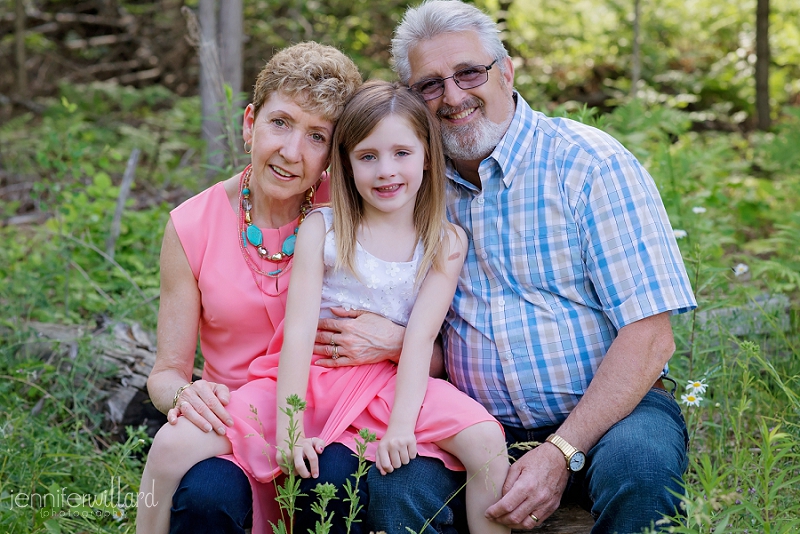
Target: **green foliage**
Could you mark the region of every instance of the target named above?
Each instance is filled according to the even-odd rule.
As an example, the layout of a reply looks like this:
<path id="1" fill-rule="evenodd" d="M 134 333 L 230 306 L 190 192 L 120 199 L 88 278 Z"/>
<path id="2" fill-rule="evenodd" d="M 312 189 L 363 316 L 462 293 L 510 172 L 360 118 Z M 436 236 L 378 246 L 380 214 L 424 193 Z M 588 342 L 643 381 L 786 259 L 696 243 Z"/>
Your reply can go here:
<path id="1" fill-rule="evenodd" d="M 77 532 L 133 532 L 133 526 L 128 515 L 135 503 L 142 463 L 135 453 L 149 440 L 142 429 L 127 429 L 128 440 L 124 443 L 108 442 L 105 434 L 99 428 L 101 417 L 93 384 L 102 376 L 86 343 L 79 343 L 73 359 L 53 357 L 60 349 L 56 346 L 47 348 L 45 354 L 52 355 L 46 360 L 41 359 L 42 348 L 28 332 L 3 330 L 0 345 L 0 396 L 3 400 L 0 420 L 0 531 L 12 533 Z"/>
<path id="2" fill-rule="evenodd" d="M 158 296 L 158 250 L 170 206 L 162 200 L 167 189 L 187 186 L 195 171 L 186 165 L 186 156 L 200 151 L 197 100 L 176 98 L 163 89 L 153 88 L 140 91 L 103 84 L 81 87 L 62 86 L 62 94 L 46 111 L 37 124 L 26 114 L 1 126 L 0 133 L 7 162 L 18 174 L 36 177 L 30 188 L 32 204 L 51 216 L 47 222 L 29 229 L 0 228 L 0 232 L 9 245 L 0 250 L 0 302 L 15 309 L 17 316 L 46 321 L 82 322 L 102 314 L 135 319 L 153 328 L 156 309 L 153 302 Z M 144 154 L 137 169 L 132 198 L 127 200 L 112 254 L 106 249 L 120 191 L 117 185 L 133 148 L 140 148 Z"/>
<path id="3" fill-rule="evenodd" d="M 641 45 L 642 87 L 639 94 L 645 101 L 695 112 L 695 120 L 739 124 L 754 113 L 755 0 L 733 2 L 662 0 L 657 2 L 641 0 Z M 587 101 L 607 105 L 626 100 L 630 92 L 631 64 L 633 37 L 633 2 L 580 0 L 549 2 L 545 0 L 516 0 L 511 2 L 504 39 L 513 55 L 518 57 L 515 85 L 528 100 L 540 107 L 551 107 L 551 100 L 561 103 L 571 100 Z M 790 0 L 771 1 L 771 93 L 780 106 L 800 91 L 800 33 L 797 22 L 800 18 L 800 7 Z M 498 1 L 479 2 L 493 12 L 498 9 Z M 601 94 L 611 95 L 611 102 L 597 101 Z"/>
<path id="4" fill-rule="evenodd" d="M 304 512 L 295 506 L 297 498 L 306 495 L 301 493 L 299 488 L 300 480 L 297 476 L 290 456 L 284 453 L 280 458 L 281 468 L 287 474 L 282 483 L 276 487 L 276 500 L 280 508 L 282 518 L 276 523 L 269 522 L 274 534 L 294 534 L 294 519 L 297 513 Z M 367 444 L 376 441 L 376 435 L 363 428 L 355 440 L 357 450 L 358 466 L 352 481 L 347 479 L 344 490 L 347 496 L 345 501 L 350 503 L 349 513 L 344 519 L 347 533 L 351 530 L 353 523 L 361 521 L 356 518 L 363 507 L 359 502 L 358 489 L 361 479 L 365 477 L 370 466 L 365 457 Z M 311 506 L 311 512 L 321 517 L 315 524 L 315 530 L 312 534 L 327 534 L 332 527 L 333 513 L 327 513 L 327 507 L 331 500 L 336 499 L 337 488 L 329 483 L 317 485 L 313 490 L 317 497 Z M 287 400 L 288 408 L 280 408 L 289 418 L 288 436 L 284 450 L 294 450 L 301 436 L 299 419 L 307 404 L 296 395 L 291 395 Z"/>

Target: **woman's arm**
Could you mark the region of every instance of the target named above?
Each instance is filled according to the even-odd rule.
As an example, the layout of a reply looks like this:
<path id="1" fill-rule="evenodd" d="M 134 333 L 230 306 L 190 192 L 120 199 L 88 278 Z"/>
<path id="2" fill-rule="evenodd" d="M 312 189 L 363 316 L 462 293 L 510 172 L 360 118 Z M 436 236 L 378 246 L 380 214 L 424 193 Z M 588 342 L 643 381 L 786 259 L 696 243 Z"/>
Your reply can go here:
<path id="1" fill-rule="evenodd" d="M 316 365 L 330 368 L 368 364 L 389 360 L 398 363 L 405 333 L 405 328 L 380 315 L 362 310 L 349 310 L 334 307 L 330 309 L 338 318 L 319 319 L 314 348 L 314 353 L 331 356 L 333 347 L 331 339 L 339 346 L 337 359 L 328 358 L 316 360 Z M 429 374 L 434 377 L 444 377 L 445 373 L 443 352 L 440 340 L 436 341 L 433 348 Z"/>
<path id="2" fill-rule="evenodd" d="M 170 423 L 174 424 L 181 413 L 197 426 L 207 432 L 213 429 L 221 434 L 225 433 L 225 425 L 231 426 L 233 422 L 224 407 L 229 401 L 229 389 L 224 385 L 200 380 L 181 392 L 175 408 L 173 402 L 179 389 L 191 382 L 198 333 L 201 304 L 200 294 L 197 283 L 171 219 L 165 229 L 160 260 L 161 289 L 157 333 L 157 352 L 156 361 L 147 382 L 148 391 L 155 407 L 167 415 Z"/>
<path id="3" fill-rule="evenodd" d="M 465 232 L 459 227 L 453 227 L 444 245 L 446 254 L 441 270 L 432 268 L 425 277 L 410 316 L 398 366 L 394 406 L 391 415 L 387 432 L 379 444 L 376 456 L 376 465 L 382 474 L 392 471 L 416 457 L 416 442 L 414 433 L 419 413 L 426 391 L 433 347 L 445 316 L 451 304 L 466 253 L 467 239 Z"/>
<path id="4" fill-rule="evenodd" d="M 325 236 L 325 226 L 322 214 L 312 213 L 303 224 L 298 234 L 295 249 L 294 260 L 288 292 L 286 313 L 284 321 L 284 339 L 279 362 L 277 392 L 276 444 L 280 451 L 288 448 L 290 417 L 284 412 L 289 408 L 287 397 L 295 395 L 304 400 L 306 395 L 316 327 L 319 318 L 324 267 L 323 262 L 323 248 Z M 299 431 L 298 440 L 290 459 L 299 475 L 305 478 L 318 475 L 317 455 L 324 445 L 320 439 L 305 439 L 302 413 L 296 419 Z M 310 474 L 303 459 L 308 459 L 311 468 Z M 284 455 L 279 452 L 279 459 Z"/>

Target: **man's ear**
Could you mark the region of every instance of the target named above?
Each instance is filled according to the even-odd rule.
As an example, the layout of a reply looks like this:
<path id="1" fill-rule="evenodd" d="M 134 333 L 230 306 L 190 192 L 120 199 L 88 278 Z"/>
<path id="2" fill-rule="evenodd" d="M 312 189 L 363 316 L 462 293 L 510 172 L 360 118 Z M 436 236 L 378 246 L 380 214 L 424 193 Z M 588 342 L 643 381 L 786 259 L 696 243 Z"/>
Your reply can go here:
<path id="1" fill-rule="evenodd" d="M 506 56 L 502 61 L 504 61 L 505 71 L 501 71 L 507 86 L 513 90 L 514 74 L 514 67 L 513 62 L 510 57 Z"/>

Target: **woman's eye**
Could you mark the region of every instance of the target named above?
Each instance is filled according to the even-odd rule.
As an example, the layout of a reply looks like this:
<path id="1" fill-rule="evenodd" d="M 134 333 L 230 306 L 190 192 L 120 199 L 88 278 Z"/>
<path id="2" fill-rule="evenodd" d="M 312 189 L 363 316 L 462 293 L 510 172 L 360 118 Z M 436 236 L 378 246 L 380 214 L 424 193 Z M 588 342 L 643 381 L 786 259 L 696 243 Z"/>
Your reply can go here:
<path id="1" fill-rule="evenodd" d="M 407 151 L 400 150 L 402 151 L 398 151 L 397 155 L 402 157 L 404 156 L 408 156 L 410 153 Z"/>
<path id="2" fill-rule="evenodd" d="M 282 119 L 275 118 L 277 119 L 273 119 L 272 122 L 275 126 L 282 127 L 286 125 L 286 122 Z"/>
<path id="3" fill-rule="evenodd" d="M 319 142 L 324 142 L 326 141 L 325 137 L 321 134 L 317 133 L 313 133 L 312 136 L 311 136 L 314 141 Z"/>
<path id="4" fill-rule="evenodd" d="M 371 154 L 365 154 L 359 159 L 366 161 L 373 161 L 375 158 L 375 156 Z"/>

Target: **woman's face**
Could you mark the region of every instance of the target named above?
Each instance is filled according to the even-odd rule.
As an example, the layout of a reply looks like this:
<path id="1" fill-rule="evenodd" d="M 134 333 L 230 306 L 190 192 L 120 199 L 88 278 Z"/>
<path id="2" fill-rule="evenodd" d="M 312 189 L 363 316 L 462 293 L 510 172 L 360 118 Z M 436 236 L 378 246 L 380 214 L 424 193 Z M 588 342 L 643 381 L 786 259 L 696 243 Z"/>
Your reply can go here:
<path id="1" fill-rule="evenodd" d="M 255 117 L 252 103 L 245 109 L 243 124 L 243 139 L 252 145 L 251 159 L 253 170 L 250 186 L 260 188 L 260 192 L 275 200 L 288 200 L 303 196 L 305 191 L 319 180 L 329 161 L 330 147 L 334 126 L 333 122 L 305 111 L 292 99 L 277 92 L 270 95 Z"/>

